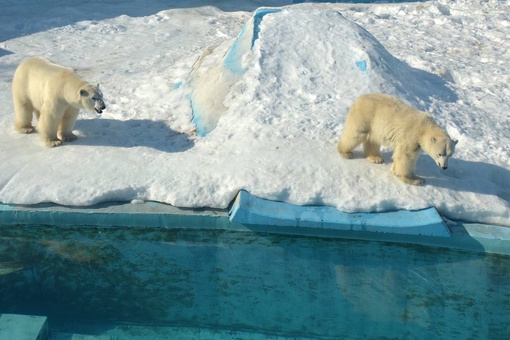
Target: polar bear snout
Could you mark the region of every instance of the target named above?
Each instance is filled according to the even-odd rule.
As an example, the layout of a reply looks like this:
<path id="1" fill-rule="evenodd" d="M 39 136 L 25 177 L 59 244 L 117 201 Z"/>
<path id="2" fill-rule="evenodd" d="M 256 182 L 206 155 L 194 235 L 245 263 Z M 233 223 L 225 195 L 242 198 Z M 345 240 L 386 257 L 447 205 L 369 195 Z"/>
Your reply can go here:
<path id="1" fill-rule="evenodd" d="M 441 170 L 446 170 L 448 167 L 448 158 L 444 157 L 440 157 L 440 158 L 436 160 L 436 162 L 439 168 L 443 169 Z"/>
<path id="2" fill-rule="evenodd" d="M 94 109 L 98 114 L 102 114 L 103 110 L 107 109 L 106 108 L 104 101 L 100 99 L 99 99 L 95 101 Z"/>

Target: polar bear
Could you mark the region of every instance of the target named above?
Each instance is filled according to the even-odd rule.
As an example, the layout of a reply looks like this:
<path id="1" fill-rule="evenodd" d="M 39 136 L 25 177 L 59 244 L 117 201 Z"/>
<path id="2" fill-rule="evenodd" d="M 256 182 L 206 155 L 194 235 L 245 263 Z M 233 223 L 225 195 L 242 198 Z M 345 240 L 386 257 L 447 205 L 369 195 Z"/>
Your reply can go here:
<path id="1" fill-rule="evenodd" d="M 338 151 L 342 157 L 351 159 L 353 155 L 352 150 L 362 143 L 364 153 L 368 161 L 375 163 L 383 163 L 384 161 L 380 154 L 380 146 L 382 145 L 394 148 L 393 161 L 391 169 L 392 173 L 403 182 L 414 185 L 420 185 L 424 184 L 424 179 L 416 176 L 414 172 L 417 159 L 421 150 L 425 151 L 436 163 L 443 170 L 448 168 L 448 159 L 453 155 L 457 141 L 452 140 L 448 134 L 440 127 L 434 121 L 427 113 L 416 110 L 396 98 L 386 94 L 376 93 L 360 96 L 351 107 L 348 113 L 343 133 L 338 144 Z"/>
<path id="2" fill-rule="evenodd" d="M 35 131 L 32 125 L 32 120 L 34 112 L 38 120 L 37 130 L 46 146 L 53 147 L 61 145 L 63 141 L 74 141 L 77 137 L 72 131 L 80 109 L 84 109 L 101 114 L 105 107 L 102 93 L 99 89 L 99 85 L 91 85 L 82 79 L 70 68 L 57 65 L 42 57 L 34 57 L 26 60 L 19 65 L 15 72 L 12 84 L 12 91 L 15 115 L 15 129 L 21 133 L 31 133 Z"/>

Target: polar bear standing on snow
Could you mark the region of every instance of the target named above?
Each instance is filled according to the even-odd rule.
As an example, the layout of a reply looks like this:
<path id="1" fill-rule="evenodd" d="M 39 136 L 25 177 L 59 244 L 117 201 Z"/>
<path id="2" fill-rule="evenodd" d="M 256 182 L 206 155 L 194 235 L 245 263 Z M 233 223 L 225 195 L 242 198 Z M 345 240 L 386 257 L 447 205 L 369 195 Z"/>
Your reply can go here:
<path id="1" fill-rule="evenodd" d="M 352 150 L 362 143 L 365 156 L 372 163 L 383 163 L 384 161 L 380 154 L 380 145 L 394 147 L 393 162 L 391 169 L 392 173 L 405 183 L 416 185 L 424 184 L 424 179 L 416 176 L 414 172 L 416 163 L 421 149 L 434 159 L 438 166 L 442 169 L 447 169 L 449 157 L 453 155 L 457 141 L 453 141 L 445 131 L 439 127 L 427 113 L 418 111 L 397 99 L 391 96 L 383 94 L 367 94 L 359 97 L 350 108 L 346 121 L 343 133 L 338 144 L 338 151 L 343 158 L 353 158 Z"/>
<path id="2" fill-rule="evenodd" d="M 80 109 L 84 109 L 101 113 L 105 108 L 103 97 L 98 85 L 92 85 L 83 80 L 70 68 L 60 66 L 40 57 L 34 57 L 26 60 L 19 65 L 14 75 L 12 86 L 15 115 L 15 129 L 21 133 L 31 133 L 35 130 L 32 124 L 33 112 L 38 119 L 37 129 L 45 145 L 49 147 L 55 147 L 61 145 L 63 141 L 74 141 L 77 137 L 72 131 Z"/>

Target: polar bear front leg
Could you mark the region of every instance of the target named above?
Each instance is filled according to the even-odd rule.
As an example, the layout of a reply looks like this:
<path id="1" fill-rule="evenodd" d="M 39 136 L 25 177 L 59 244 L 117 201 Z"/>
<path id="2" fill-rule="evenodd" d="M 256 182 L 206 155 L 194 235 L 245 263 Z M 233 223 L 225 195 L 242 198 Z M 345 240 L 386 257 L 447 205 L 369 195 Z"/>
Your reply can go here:
<path id="1" fill-rule="evenodd" d="M 369 141 L 367 141 L 363 143 L 363 148 L 366 159 L 371 162 L 376 164 L 380 164 L 384 163 L 384 159 L 381 157 L 380 152 L 380 145 L 376 143 Z"/>
<path id="2" fill-rule="evenodd" d="M 422 178 L 416 176 L 414 172 L 416 164 L 419 154 L 419 149 L 415 150 L 409 150 L 404 146 L 399 145 L 395 150 L 393 156 L 393 163 L 391 168 L 391 172 L 399 179 L 405 183 L 413 185 L 421 185 L 426 181 Z"/>
<path id="3" fill-rule="evenodd" d="M 61 114 L 59 115 L 56 110 L 48 109 L 42 109 L 37 127 L 37 129 L 43 142 L 47 147 L 55 147 L 59 146 L 63 143 L 57 136 L 58 127 L 61 119 Z"/>
<path id="4" fill-rule="evenodd" d="M 69 107 L 65 112 L 59 126 L 59 131 L 58 135 L 60 140 L 70 142 L 68 141 L 73 141 L 78 138 L 73 132 L 74 125 L 79 114 L 79 110 L 73 107 Z"/>

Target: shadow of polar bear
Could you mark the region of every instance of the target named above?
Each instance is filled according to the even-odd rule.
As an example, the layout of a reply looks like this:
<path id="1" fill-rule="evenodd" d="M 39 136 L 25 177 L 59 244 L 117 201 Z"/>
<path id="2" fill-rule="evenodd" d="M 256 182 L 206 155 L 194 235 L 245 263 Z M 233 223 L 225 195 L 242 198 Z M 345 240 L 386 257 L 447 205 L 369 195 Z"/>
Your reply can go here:
<path id="1" fill-rule="evenodd" d="M 172 130 L 164 121 L 157 121 L 145 119 L 135 119 L 123 121 L 111 119 L 81 119 L 76 122 L 75 129 L 80 133 L 80 138 L 73 143 L 73 145 L 106 146 L 127 148 L 138 147 L 146 147 L 169 153 L 183 152 L 190 149 L 194 146 L 194 140 L 189 135 Z"/>

